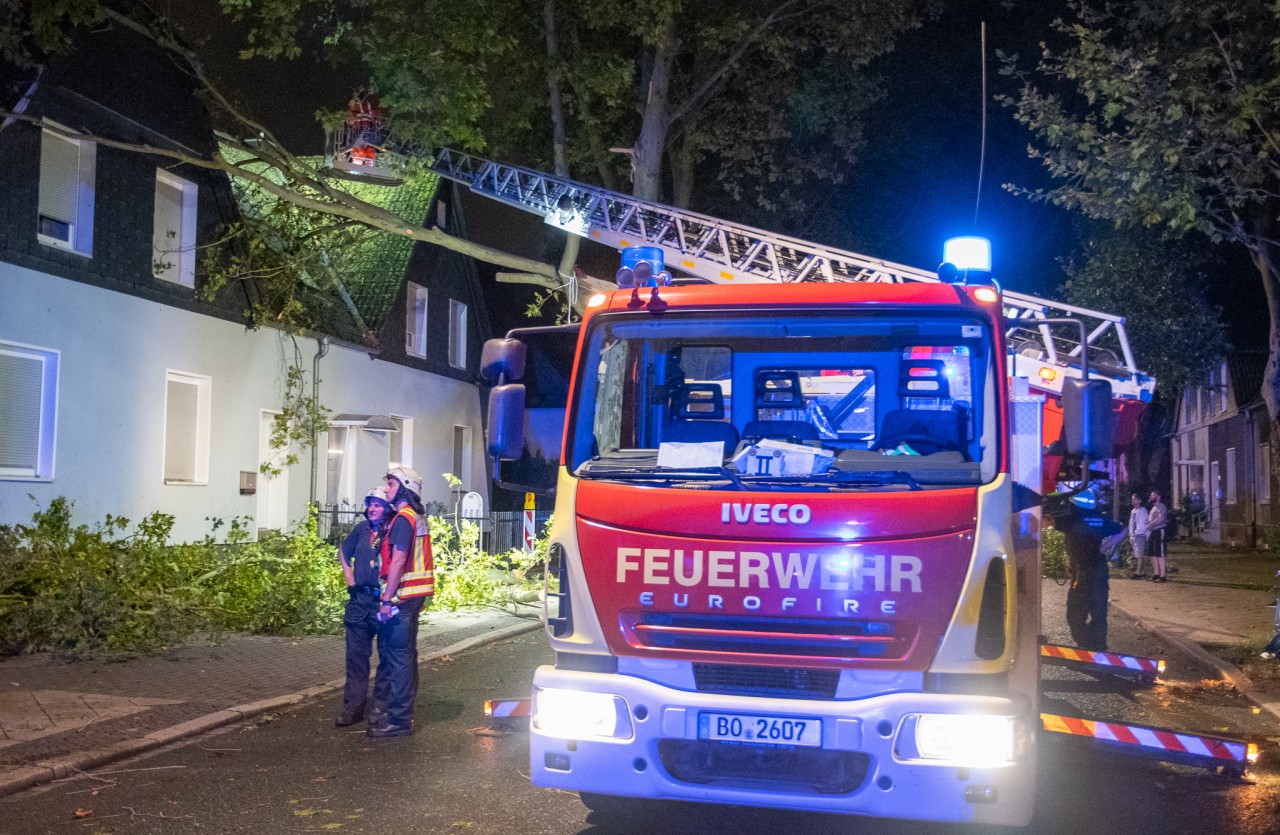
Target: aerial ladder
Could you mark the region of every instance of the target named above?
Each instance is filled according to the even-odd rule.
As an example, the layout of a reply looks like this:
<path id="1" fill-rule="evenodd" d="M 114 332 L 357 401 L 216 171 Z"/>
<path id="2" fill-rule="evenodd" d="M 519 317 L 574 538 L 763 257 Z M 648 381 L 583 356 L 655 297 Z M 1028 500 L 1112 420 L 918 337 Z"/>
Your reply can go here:
<path id="1" fill-rule="evenodd" d="M 662 249 L 666 266 L 713 283 L 840 281 L 895 283 L 940 281 L 936 273 L 825 246 L 634 197 L 524 167 L 500 163 L 450 149 L 437 150 L 427 167 L 435 173 L 468 187 L 471 191 L 537 215 L 571 214 L 577 218 L 577 231 L 591 240 L 621 250 L 635 245 Z M 1152 398 L 1155 380 L 1137 370 L 1122 317 L 1006 290 L 1002 293 L 1009 326 L 1007 335 L 1014 354 L 1013 376 L 1027 378 L 1035 389 L 1051 395 L 1060 394 L 1065 377 L 1078 376 L 1082 353 L 1087 350 L 1091 377 L 1110 380 L 1115 399 L 1133 401 L 1138 409 Z M 1086 322 L 1086 339 L 1082 345 L 1076 333 L 1044 321 L 1071 316 Z"/>

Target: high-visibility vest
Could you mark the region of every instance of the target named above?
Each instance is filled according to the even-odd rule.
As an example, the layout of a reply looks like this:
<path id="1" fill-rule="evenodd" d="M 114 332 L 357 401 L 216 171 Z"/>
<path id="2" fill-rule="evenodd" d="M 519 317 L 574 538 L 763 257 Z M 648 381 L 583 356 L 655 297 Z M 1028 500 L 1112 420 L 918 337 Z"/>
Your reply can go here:
<path id="1" fill-rule="evenodd" d="M 397 512 L 388 526 L 388 532 L 397 518 L 403 517 L 413 526 L 414 534 L 410 549 L 397 593 L 400 599 L 431 596 L 434 594 L 434 563 L 429 528 L 425 517 L 419 517 L 411 507 L 405 507 Z M 383 567 L 389 566 L 390 558 L 389 542 L 384 545 Z"/>

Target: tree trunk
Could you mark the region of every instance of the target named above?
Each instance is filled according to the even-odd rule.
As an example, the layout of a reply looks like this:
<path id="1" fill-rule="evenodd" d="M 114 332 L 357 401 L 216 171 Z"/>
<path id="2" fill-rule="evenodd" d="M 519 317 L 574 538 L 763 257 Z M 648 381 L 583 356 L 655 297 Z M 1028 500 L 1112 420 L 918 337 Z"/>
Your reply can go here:
<path id="1" fill-rule="evenodd" d="M 670 159 L 673 187 L 672 205 L 685 209 L 689 208 L 692 202 L 697 155 L 693 141 L 689 138 L 690 132 L 687 127 L 671 152 Z"/>
<path id="2" fill-rule="evenodd" d="M 548 62 L 547 76 L 553 135 L 553 147 L 555 175 L 566 178 L 570 175 L 567 157 L 565 116 L 561 91 L 560 59 L 555 17 L 555 0 L 544 0 L 544 16 L 546 47 Z"/>
<path id="3" fill-rule="evenodd" d="M 678 47 L 678 39 L 674 32 L 673 24 L 668 23 L 659 35 L 653 58 L 653 65 L 649 80 L 647 96 L 643 109 L 641 130 L 635 144 L 633 158 L 634 174 L 633 195 L 643 200 L 660 201 L 662 165 L 668 132 L 670 127 L 669 101 L 672 67 Z"/>
<path id="4" fill-rule="evenodd" d="M 1271 243 L 1272 223 L 1262 212 L 1250 226 L 1251 239 L 1248 243 L 1252 260 L 1262 280 L 1265 291 L 1269 320 L 1268 356 L 1263 379 L 1261 395 L 1266 406 L 1269 419 L 1269 434 L 1273 449 L 1280 449 L 1280 277 L 1277 273 L 1276 246 Z"/>

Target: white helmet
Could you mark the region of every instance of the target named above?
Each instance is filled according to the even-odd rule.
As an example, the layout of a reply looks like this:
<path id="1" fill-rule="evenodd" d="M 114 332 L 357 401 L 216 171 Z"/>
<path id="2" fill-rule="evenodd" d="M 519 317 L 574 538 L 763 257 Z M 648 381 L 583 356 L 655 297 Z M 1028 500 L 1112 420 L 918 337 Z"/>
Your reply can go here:
<path id="1" fill-rule="evenodd" d="M 387 473 L 387 478 L 395 478 L 402 486 L 416 497 L 420 499 L 421 495 L 422 483 L 421 477 L 414 469 L 407 467 L 395 467 Z"/>
<path id="2" fill-rule="evenodd" d="M 384 485 L 380 485 L 371 489 L 365 497 L 365 502 L 366 506 L 373 501 L 378 501 L 388 506 L 391 506 L 391 497 L 388 488 Z"/>

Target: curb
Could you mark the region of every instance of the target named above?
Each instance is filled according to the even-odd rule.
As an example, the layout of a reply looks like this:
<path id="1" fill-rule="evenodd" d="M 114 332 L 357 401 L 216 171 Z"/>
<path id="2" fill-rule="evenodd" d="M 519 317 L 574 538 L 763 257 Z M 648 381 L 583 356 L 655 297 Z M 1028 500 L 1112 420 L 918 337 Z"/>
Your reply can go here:
<path id="1" fill-rule="evenodd" d="M 1250 678 L 1238 667 L 1216 656 L 1194 641 L 1172 632 L 1152 625 L 1127 610 L 1122 606 L 1111 600 L 1111 606 L 1131 619 L 1143 630 L 1173 645 L 1196 661 L 1214 672 L 1227 682 L 1251 703 L 1280 721 L 1280 701 L 1268 701 L 1258 694 Z"/>
<path id="2" fill-rule="evenodd" d="M 0 797 L 8 796 L 38 785 L 73 776 L 114 761 L 133 756 L 249 718 L 305 702 L 340 689 L 344 686 L 344 679 L 339 678 L 300 691 L 219 710 L 137 738 L 129 739 L 59 758 L 39 761 L 26 766 L 16 766 L 0 772 Z M 420 655 L 419 665 L 541 629 L 541 620 L 510 626 L 466 639 Z"/>

